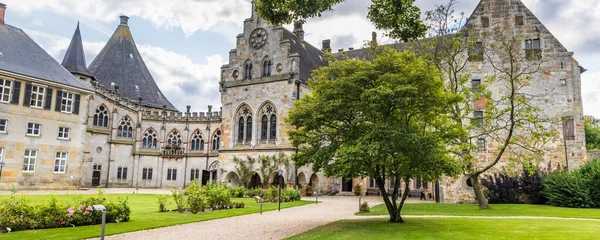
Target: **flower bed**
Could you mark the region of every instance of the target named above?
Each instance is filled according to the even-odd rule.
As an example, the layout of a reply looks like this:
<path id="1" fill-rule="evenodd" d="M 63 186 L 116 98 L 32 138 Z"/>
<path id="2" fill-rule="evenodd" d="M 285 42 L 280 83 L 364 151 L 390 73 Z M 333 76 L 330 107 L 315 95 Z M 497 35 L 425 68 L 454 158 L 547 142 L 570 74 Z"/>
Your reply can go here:
<path id="1" fill-rule="evenodd" d="M 59 201 L 53 195 L 49 201 L 42 203 L 31 203 L 26 196 L 16 196 L 14 190 L 10 199 L 0 202 L 0 232 L 15 231 L 33 229 L 37 229 L 69 227 L 100 224 L 102 220 L 102 213 L 98 211 L 94 211 L 92 205 L 103 204 L 106 208 L 106 222 L 124 222 L 129 221 L 131 211 L 126 198 L 115 201 L 106 200 L 105 194 L 100 190 L 97 195 L 82 196 L 76 195 L 72 196 L 73 198 L 67 201 Z"/>

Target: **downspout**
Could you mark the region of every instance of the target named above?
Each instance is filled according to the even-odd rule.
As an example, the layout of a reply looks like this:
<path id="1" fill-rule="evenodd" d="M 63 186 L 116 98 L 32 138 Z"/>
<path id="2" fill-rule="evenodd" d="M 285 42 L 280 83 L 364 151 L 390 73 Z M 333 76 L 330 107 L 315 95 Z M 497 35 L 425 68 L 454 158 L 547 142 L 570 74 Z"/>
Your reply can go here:
<path id="1" fill-rule="evenodd" d="M 298 189 L 298 168 L 295 162 L 294 163 L 294 169 L 295 175 L 294 179 L 295 179 L 294 185 L 294 189 Z M 296 101 L 298 101 L 300 97 L 300 81 L 297 81 L 296 84 Z M 295 154 L 299 153 L 298 152 L 298 148 L 296 145 L 295 150 Z"/>

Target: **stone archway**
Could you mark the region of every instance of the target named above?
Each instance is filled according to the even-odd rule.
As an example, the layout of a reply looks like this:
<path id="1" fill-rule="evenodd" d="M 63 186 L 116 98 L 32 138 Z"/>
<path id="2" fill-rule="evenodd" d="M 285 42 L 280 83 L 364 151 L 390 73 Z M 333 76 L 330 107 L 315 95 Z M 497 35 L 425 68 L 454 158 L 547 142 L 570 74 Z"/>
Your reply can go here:
<path id="1" fill-rule="evenodd" d="M 249 188 L 250 189 L 258 187 L 262 187 L 262 181 L 261 177 L 257 172 L 253 172 L 253 174 L 249 183 L 248 189 Z"/>
<path id="2" fill-rule="evenodd" d="M 240 184 L 240 182 L 238 174 L 232 171 L 225 176 L 224 182 L 229 186 L 239 186 Z"/>
<path id="3" fill-rule="evenodd" d="M 313 190 L 319 192 L 318 190 L 320 186 L 319 185 L 319 179 L 316 173 L 313 173 L 310 178 L 309 181 L 308 185 L 310 185 Z"/>
<path id="4" fill-rule="evenodd" d="M 297 178 L 298 180 L 298 184 L 301 191 L 302 195 L 306 195 L 306 189 L 307 185 L 306 178 L 305 174 L 302 172 L 300 173 L 299 173 Z"/>
<path id="5" fill-rule="evenodd" d="M 282 182 L 282 186 L 285 187 L 285 174 L 283 174 L 280 178 L 278 172 L 274 172 L 270 174 L 270 186 L 277 187 L 279 186 L 280 179 Z"/>

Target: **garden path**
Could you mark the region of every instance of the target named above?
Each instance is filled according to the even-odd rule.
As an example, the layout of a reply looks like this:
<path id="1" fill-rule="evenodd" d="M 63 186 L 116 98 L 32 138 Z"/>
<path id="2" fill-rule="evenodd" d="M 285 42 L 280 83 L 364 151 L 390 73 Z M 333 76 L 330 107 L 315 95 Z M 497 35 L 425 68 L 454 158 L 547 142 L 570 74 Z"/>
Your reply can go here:
<path id="1" fill-rule="evenodd" d="M 280 212 L 276 211 L 264 212 L 262 215 L 258 214 L 253 214 L 221 219 L 173 226 L 109 236 L 105 239 L 212 239 L 216 240 L 221 239 L 280 239 L 292 236 L 329 223 L 343 219 L 350 219 L 361 218 L 353 214 L 358 211 L 358 197 L 352 196 L 337 196 L 335 197 L 318 197 L 321 203 L 283 209 Z M 380 197 L 365 197 L 372 207 L 382 201 Z M 303 200 L 314 200 L 314 198 L 306 198 Z"/>

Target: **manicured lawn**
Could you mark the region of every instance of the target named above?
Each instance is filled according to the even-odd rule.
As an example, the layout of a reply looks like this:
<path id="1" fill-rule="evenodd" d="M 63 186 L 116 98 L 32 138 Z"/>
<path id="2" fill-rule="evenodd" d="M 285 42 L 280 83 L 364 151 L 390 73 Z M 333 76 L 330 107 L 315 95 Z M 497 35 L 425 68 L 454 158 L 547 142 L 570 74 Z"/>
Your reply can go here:
<path id="1" fill-rule="evenodd" d="M 567 208 L 544 205 L 518 204 L 492 204 L 492 209 L 484 210 L 479 210 L 477 205 L 473 204 L 449 204 L 427 203 L 416 203 L 412 204 L 405 204 L 402 211 L 402 215 L 442 215 L 465 216 L 542 216 L 553 217 L 576 218 L 593 218 L 600 219 L 600 209 L 585 209 Z M 371 213 L 357 213 L 357 215 L 388 215 L 385 205 L 381 204 L 371 208 Z"/>
<path id="2" fill-rule="evenodd" d="M 586 239 L 600 239 L 600 222 L 587 220 L 558 220 L 536 219 L 466 219 L 462 218 L 454 219 L 432 218 L 410 218 L 403 224 L 390 223 L 385 219 L 344 220 L 335 222 L 289 238 L 290 239 L 392 239 L 478 239 L 575 239 L 579 240 Z"/>
<path id="3" fill-rule="evenodd" d="M 130 222 L 114 223 L 110 223 L 106 225 L 106 235 L 122 233 L 141 230 L 174 225 L 229 217 L 254 213 L 259 213 L 259 204 L 252 198 L 232 199 L 233 202 L 245 201 L 246 208 L 223 210 L 195 214 L 171 212 L 158 213 L 158 203 L 155 195 L 151 194 L 108 194 L 107 198 L 128 197 L 130 206 L 132 211 Z M 0 239 L 77 239 L 99 237 L 101 225 L 90 226 L 21 231 L 12 232 L 7 234 L 0 234 Z M 282 203 L 280 207 L 287 208 L 309 204 L 314 202 L 306 201 L 297 201 L 289 203 Z M 33 202 L 48 200 L 50 196 L 46 195 L 31 195 L 26 198 Z M 277 210 L 277 203 L 263 203 L 263 211 L 268 211 Z M 176 209 L 175 203 L 171 202 L 166 209 Z M 69 195 L 57 195 L 56 199 L 67 199 Z M 11 196 L 5 195 L 0 195 L 0 200 L 8 199 Z"/>

